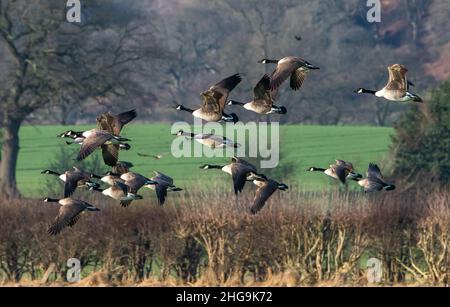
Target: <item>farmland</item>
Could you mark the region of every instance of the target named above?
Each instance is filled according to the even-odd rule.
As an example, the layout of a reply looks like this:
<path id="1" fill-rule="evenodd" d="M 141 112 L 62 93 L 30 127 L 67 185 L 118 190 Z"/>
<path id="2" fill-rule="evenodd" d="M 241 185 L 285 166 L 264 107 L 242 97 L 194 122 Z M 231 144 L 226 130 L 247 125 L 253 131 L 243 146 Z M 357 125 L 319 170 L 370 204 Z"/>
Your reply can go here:
<path id="1" fill-rule="evenodd" d="M 368 163 L 372 161 L 382 163 L 389 149 L 391 128 L 344 126 L 312 126 L 288 125 L 280 127 L 280 140 L 281 148 L 279 168 L 283 170 L 282 174 L 289 174 L 289 178 L 279 178 L 286 180 L 288 184 L 308 191 L 323 190 L 335 186 L 332 181 L 320 174 L 312 174 L 304 171 L 311 166 L 326 166 L 338 158 L 352 161 L 359 172 L 364 173 Z M 179 186 L 186 188 L 193 185 L 206 186 L 212 182 L 227 184 L 229 178 L 220 172 L 199 170 L 199 166 L 205 163 L 220 164 L 227 162 L 228 158 L 175 158 L 170 155 L 171 144 L 175 137 L 171 135 L 171 126 L 164 124 L 136 124 L 127 126 L 122 135 L 131 139 L 132 150 L 126 151 L 121 151 L 120 159 L 133 162 L 135 166 L 134 170 L 146 175 L 151 175 L 151 170 L 159 170 L 173 177 Z M 36 197 L 45 189 L 49 179 L 40 175 L 40 171 L 54 165 L 54 160 L 63 160 L 59 165 L 72 165 L 79 145 L 66 146 L 65 141 L 56 137 L 58 133 L 76 127 L 66 126 L 24 126 L 20 131 L 20 152 L 17 171 L 18 184 L 21 191 L 25 196 Z M 155 154 L 163 154 L 163 158 L 159 160 L 138 156 L 137 153 Z M 75 130 L 89 129 L 94 126 L 77 126 Z M 66 155 L 57 154 L 63 149 Z M 94 159 L 89 156 L 88 161 Z"/>

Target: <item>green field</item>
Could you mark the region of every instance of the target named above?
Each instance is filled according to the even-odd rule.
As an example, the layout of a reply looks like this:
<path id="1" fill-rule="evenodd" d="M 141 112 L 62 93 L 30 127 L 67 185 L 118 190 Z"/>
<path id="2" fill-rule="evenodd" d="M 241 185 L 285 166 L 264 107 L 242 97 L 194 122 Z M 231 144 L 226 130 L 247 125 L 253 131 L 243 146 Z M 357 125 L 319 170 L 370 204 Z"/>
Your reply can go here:
<path id="1" fill-rule="evenodd" d="M 364 173 L 369 162 L 381 162 L 388 151 L 392 129 L 388 128 L 345 126 L 311 126 L 291 125 L 280 127 L 281 158 L 281 169 L 285 168 L 291 174 L 286 183 L 307 190 L 315 190 L 334 187 L 334 183 L 321 174 L 304 172 L 308 167 L 314 166 L 320 167 L 330 165 L 336 158 L 352 161 L 359 172 Z M 148 176 L 152 174 L 151 170 L 159 170 L 171 176 L 175 179 L 176 184 L 184 188 L 195 185 L 206 185 L 217 182 L 229 183 L 230 178 L 221 172 L 200 170 L 199 166 L 205 163 L 216 163 L 223 164 L 229 160 L 225 158 L 174 158 L 170 154 L 159 160 L 137 156 L 138 152 L 151 154 L 170 153 L 171 144 L 175 137 L 171 135 L 171 126 L 164 124 L 136 124 L 127 126 L 123 131 L 122 135 L 131 139 L 132 150 L 126 151 L 121 151 L 120 160 L 131 161 L 136 165 L 134 170 Z M 56 158 L 62 147 L 65 147 L 69 154 L 66 163 L 71 165 L 79 146 L 75 145 L 67 146 L 64 140 L 56 137 L 57 134 L 69 129 L 78 130 L 88 129 L 94 126 L 23 126 L 20 131 L 20 152 L 17 171 L 17 178 L 19 187 L 22 193 L 27 196 L 41 196 L 38 192 L 44 190 L 48 181 L 47 176 L 41 175 L 40 171 L 49 167 Z"/>

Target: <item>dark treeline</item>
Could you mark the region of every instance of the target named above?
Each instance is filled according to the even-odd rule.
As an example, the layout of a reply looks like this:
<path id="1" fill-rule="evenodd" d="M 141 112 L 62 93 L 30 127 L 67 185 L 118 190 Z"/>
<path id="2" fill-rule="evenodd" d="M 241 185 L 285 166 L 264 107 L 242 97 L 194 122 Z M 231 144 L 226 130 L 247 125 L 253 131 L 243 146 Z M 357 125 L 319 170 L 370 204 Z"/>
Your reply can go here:
<path id="1" fill-rule="evenodd" d="M 82 43 L 74 39 L 69 40 L 78 59 L 65 62 L 66 68 L 62 73 L 74 78 L 78 82 L 56 84 L 60 98 L 56 108 L 45 109 L 27 118 L 28 122 L 38 122 L 72 124 L 76 122 L 91 122 L 97 113 L 107 108 L 120 109 L 116 102 L 141 108 L 139 119 L 143 121 L 171 121 L 186 118 L 168 108 L 177 102 L 192 106 L 200 104 L 199 92 L 226 76 L 239 72 L 244 75 L 244 80 L 232 95 L 239 100 L 250 100 L 252 88 L 264 73 L 270 73 L 272 68 L 255 63 L 262 58 L 278 58 L 288 55 L 299 55 L 322 68 L 320 72 L 309 76 L 300 94 L 283 88 L 279 97 L 280 105 L 286 105 L 291 112 L 281 118 L 282 122 L 296 123 L 341 124 L 358 123 L 380 125 L 391 125 L 404 110 L 404 106 L 370 98 L 362 99 L 351 92 L 360 86 L 381 87 L 387 80 L 387 65 L 400 62 L 409 68 L 409 79 L 416 83 L 415 93 L 424 94 L 438 83 L 448 78 L 448 45 L 450 29 L 447 22 L 450 11 L 449 3 L 441 0 L 391 1 L 382 3 L 382 23 L 368 23 L 366 19 L 367 8 L 364 0 L 343 1 L 249 0 L 203 1 L 199 0 L 177 1 L 147 0 L 143 1 L 91 1 L 83 4 L 84 22 L 81 26 L 82 31 L 72 32 Z M 115 56 L 136 58 L 124 67 L 105 68 Z M 0 39 L 0 51 L 2 55 L 2 67 L 10 68 L 9 63 L 13 60 Z M 81 83 L 85 70 L 96 75 L 94 84 Z M 49 7 L 35 4 L 32 14 L 44 16 Z M 60 10 L 61 23 L 66 28 L 63 11 L 64 6 L 52 7 L 54 14 Z M 242 114 L 242 120 L 257 119 L 251 114 Z M 101 58 L 95 55 L 99 50 L 106 55 Z M 8 76 L 8 69 L 3 70 L 2 77 Z M 88 29 L 91 24 L 95 24 L 95 31 Z M 103 87 L 105 83 L 111 85 L 111 90 Z M 81 85 L 88 87 L 91 91 L 82 90 Z M 97 86 L 98 92 L 91 90 Z"/>

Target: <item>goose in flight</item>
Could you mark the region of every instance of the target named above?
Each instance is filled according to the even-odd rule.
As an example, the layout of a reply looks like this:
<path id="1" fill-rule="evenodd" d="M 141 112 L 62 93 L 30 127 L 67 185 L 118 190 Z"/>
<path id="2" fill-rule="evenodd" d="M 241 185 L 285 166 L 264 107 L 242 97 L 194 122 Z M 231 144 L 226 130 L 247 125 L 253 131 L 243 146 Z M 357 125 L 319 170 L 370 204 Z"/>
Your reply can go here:
<path id="1" fill-rule="evenodd" d="M 354 168 L 352 163 L 341 160 L 336 160 L 336 164 L 332 165 L 325 169 L 326 168 L 311 167 L 306 170 L 309 172 L 322 172 L 328 176 L 335 179 L 339 180 L 341 183 L 345 184 L 347 178 L 352 179 L 361 179 L 362 175 L 354 172 Z"/>
<path id="2" fill-rule="evenodd" d="M 115 135 L 107 131 L 98 129 L 92 129 L 81 133 L 84 139 L 76 159 L 78 162 L 83 160 L 91 154 L 98 148 L 102 148 L 102 154 L 105 164 L 112 167 L 116 165 L 118 158 L 118 150 L 115 150 L 117 147 L 103 146 L 106 145 L 119 145 L 130 140 L 119 136 Z M 113 148 L 114 150 L 110 150 Z"/>
<path id="3" fill-rule="evenodd" d="M 84 201 L 71 198 L 56 199 L 50 198 L 45 198 L 43 202 L 49 202 L 58 203 L 60 206 L 59 212 L 57 216 L 51 226 L 49 227 L 48 232 L 51 235 L 56 235 L 60 233 L 62 229 L 68 226 L 70 227 L 74 226 L 79 219 L 82 212 L 86 210 L 89 211 L 99 211 L 101 210 Z"/>
<path id="4" fill-rule="evenodd" d="M 138 190 L 145 186 L 148 186 L 157 184 L 158 182 L 152 180 L 140 174 L 131 172 L 127 172 L 129 173 L 122 174 L 121 173 L 120 178 L 129 188 L 129 192 L 133 194 L 137 194 Z"/>
<path id="5" fill-rule="evenodd" d="M 384 98 L 391 101 L 400 102 L 410 102 L 410 101 L 422 103 L 424 101 L 419 96 L 409 92 L 409 86 L 414 85 L 407 80 L 406 74 L 408 71 L 405 66 L 399 64 L 395 64 L 388 67 L 389 77 L 388 83 L 385 87 L 378 91 L 370 90 L 364 88 L 360 88 L 355 91 L 355 93 L 360 94 L 369 94 L 374 95 L 378 97 Z"/>
<path id="6" fill-rule="evenodd" d="M 253 182 L 258 188 L 250 211 L 252 214 L 256 214 L 262 209 L 269 198 L 273 195 L 275 191 L 279 190 L 286 191 L 288 190 L 288 186 L 283 183 L 278 183 L 277 181 L 267 178 L 256 178 Z"/>
<path id="7" fill-rule="evenodd" d="M 254 97 L 252 101 L 247 103 L 242 103 L 235 100 L 230 100 L 227 105 L 237 105 L 243 107 L 243 108 L 256 113 L 266 115 L 275 113 L 278 114 L 287 114 L 287 110 L 284 106 L 278 107 L 273 104 L 274 100 L 273 93 L 270 88 L 271 81 L 269 76 L 265 75 L 263 77 L 253 89 L 253 93 Z"/>
<path id="8" fill-rule="evenodd" d="M 81 187 L 85 186 L 89 188 L 94 187 L 99 188 L 99 184 L 91 180 L 92 177 L 99 176 L 85 172 L 78 168 L 74 166 L 72 170 L 66 171 L 62 174 L 54 171 L 49 170 L 45 170 L 40 173 L 47 174 L 56 176 L 60 178 L 64 183 L 64 197 L 70 197 L 75 191 L 77 187 Z"/>
<path id="9" fill-rule="evenodd" d="M 252 181 L 258 178 L 262 179 L 267 178 L 262 174 L 258 174 L 257 169 L 254 165 L 240 158 L 233 157 L 231 163 L 223 166 L 217 165 L 205 164 L 199 168 L 206 170 L 213 169 L 219 169 L 228 174 L 232 176 L 233 185 L 235 196 L 242 192 L 245 185 L 246 181 Z"/>
<path id="10" fill-rule="evenodd" d="M 154 176 L 149 180 L 151 180 L 157 183 L 153 185 L 147 185 L 146 187 L 151 188 L 149 189 L 155 190 L 158 200 L 160 206 L 163 206 L 168 192 L 169 191 L 173 192 L 182 191 L 182 189 L 175 186 L 174 183 L 173 178 L 170 177 L 160 172 L 156 171 L 154 171 L 155 176 Z"/>
<path id="11" fill-rule="evenodd" d="M 175 135 L 179 136 L 183 136 L 189 139 L 195 140 L 196 141 L 201 144 L 213 149 L 228 148 L 239 148 L 240 144 L 236 143 L 225 137 L 212 134 L 197 134 L 184 132 L 183 130 L 179 130 Z"/>
<path id="12" fill-rule="evenodd" d="M 358 179 L 356 178 L 351 178 L 356 181 L 357 181 L 360 186 L 364 188 L 365 193 L 375 192 L 383 190 L 389 191 L 397 189 L 395 185 L 387 183 L 384 179 L 378 166 L 378 165 L 371 163 L 369 165 L 367 175 L 366 173 L 367 178 L 363 179 L 363 178 Z"/>
<path id="13" fill-rule="evenodd" d="M 230 92 L 243 80 L 239 74 L 236 74 L 226 78 L 200 94 L 203 100 L 202 107 L 196 110 L 187 108 L 182 105 L 178 105 L 175 107 L 177 110 L 184 111 L 191 113 L 194 117 L 202 119 L 209 122 L 219 122 L 223 121 L 236 123 L 239 119 L 235 113 L 229 114 L 224 113 L 225 106 Z"/>
<path id="14" fill-rule="evenodd" d="M 270 89 L 275 90 L 279 88 L 283 82 L 290 78 L 290 86 L 292 90 L 296 91 L 300 89 L 308 73 L 312 70 L 316 70 L 320 69 L 320 68 L 311 64 L 305 60 L 299 57 L 292 56 L 288 56 L 278 60 L 263 59 L 258 62 L 266 65 L 272 63 L 278 65 L 271 75 L 271 80 Z"/>
<path id="15" fill-rule="evenodd" d="M 112 186 L 106 189 L 94 188 L 96 187 L 94 187 L 89 190 L 92 190 L 100 192 L 104 195 L 120 201 L 120 203 L 122 207 L 128 207 L 134 199 L 135 200 L 139 200 L 144 198 L 140 195 L 134 194 L 129 192 L 129 187 L 124 183 L 120 181 L 116 181 L 114 182 L 113 182 Z"/>
<path id="16" fill-rule="evenodd" d="M 137 113 L 135 109 L 115 115 L 108 112 L 102 114 L 96 118 L 99 129 L 106 131 L 113 135 L 117 136 L 121 135 L 121 132 L 124 126 L 137 117 Z M 120 144 L 115 144 L 113 143 L 109 144 L 105 144 L 101 145 L 103 156 L 106 164 L 113 167 L 117 164 L 119 154 Z"/>

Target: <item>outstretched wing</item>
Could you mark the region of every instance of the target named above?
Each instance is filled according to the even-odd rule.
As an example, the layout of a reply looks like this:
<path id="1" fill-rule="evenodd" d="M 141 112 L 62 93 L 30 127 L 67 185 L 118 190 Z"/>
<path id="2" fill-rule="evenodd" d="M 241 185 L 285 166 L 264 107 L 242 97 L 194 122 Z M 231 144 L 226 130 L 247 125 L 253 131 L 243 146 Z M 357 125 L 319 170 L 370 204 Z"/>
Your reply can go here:
<path id="1" fill-rule="evenodd" d="M 164 205 L 167 194 L 167 190 L 168 186 L 166 183 L 159 183 L 155 185 L 155 190 L 158 200 L 160 206 Z"/>
<path id="2" fill-rule="evenodd" d="M 101 130 L 105 130 L 115 135 L 119 135 L 124 125 L 125 125 L 135 118 L 136 118 L 137 114 L 135 109 L 129 111 L 121 113 L 117 115 L 112 115 L 108 112 L 100 115 L 97 119 L 97 122 Z"/>
<path id="3" fill-rule="evenodd" d="M 383 175 L 382 177 L 381 171 L 378 166 L 378 165 L 371 163 L 370 163 L 368 168 L 367 177 L 373 179 L 375 178 L 383 180 Z"/>
<path id="4" fill-rule="evenodd" d="M 110 144 L 106 145 L 104 143 L 101 147 L 102 149 L 102 153 L 103 159 L 106 165 L 113 167 L 116 166 L 118 160 L 119 152 L 119 145 L 114 144 Z"/>
<path id="5" fill-rule="evenodd" d="M 98 131 L 94 132 L 86 138 L 85 139 L 81 145 L 81 146 L 80 150 L 76 159 L 77 161 L 81 161 L 83 160 L 98 148 L 111 138 L 111 137 L 110 133 L 102 131 Z"/>
<path id="6" fill-rule="evenodd" d="M 66 180 L 64 186 L 64 197 L 66 198 L 71 196 L 75 191 L 77 187 L 79 181 L 86 178 L 84 174 L 80 172 L 76 171 L 74 172 L 67 172 L 65 173 L 66 177 Z"/>
<path id="7" fill-rule="evenodd" d="M 406 78 L 406 74 L 407 70 L 406 68 L 398 64 L 394 64 L 394 65 L 388 67 L 389 75 L 389 80 L 386 89 L 393 91 L 398 91 L 402 93 L 407 91 L 408 85 Z"/>
<path id="8" fill-rule="evenodd" d="M 84 207 L 78 204 L 73 204 L 60 207 L 59 212 L 52 225 L 49 227 L 48 232 L 51 235 L 56 235 L 60 233 L 62 229 L 68 226 L 72 226 L 76 223 L 79 218 L 79 214 L 84 210 Z"/>
<path id="9" fill-rule="evenodd" d="M 298 58 L 291 58 L 290 60 L 286 60 L 283 62 L 277 65 L 276 69 L 274 71 L 271 75 L 271 90 L 275 90 L 279 88 L 283 82 L 284 82 L 290 77 L 292 78 L 293 76 L 299 68 L 303 66 L 305 62 L 302 59 Z M 291 87 L 292 85 L 292 80 L 291 82 Z"/>
<path id="10" fill-rule="evenodd" d="M 253 205 L 251 208 L 251 213 L 254 214 L 258 213 L 264 206 L 266 202 L 273 194 L 277 189 L 278 187 L 275 183 L 270 181 L 266 181 L 265 184 L 260 186 L 256 193 L 254 200 Z"/>
<path id="11" fill-rule="evenodd" d="M 236 195 L 242 191 L 244 187 L 246 182 L 247 176 L 251 171 L 249 167 L 243 164 L 236 163 L 232 163 L 232 176 L 234 191 Z"/>
<path id="12" fill-rule="evenodd" d="M 202 93 L 201 92 L 202 99 L 203 97 L 202 109 L 204 112 L 221 114 L 223 110 L 219 101 L 223 98 L 223 94 L 216 92 L 212 90 L 209 90 Z"/>
<path id="13" fill-rule="evenodd" d="M 213 91 L 213 92 L 221 94 L 220 98 L 218 100 L 221 109 L 222 111 L 225 107 L 229 94 L 242 80 L 241 76 L 239 74 L 235 74 L 231 76 L 224 79 L 215 85 L 211 87 L 210 87 L 209 91 Z"/>
<path id="14" fill-rule="evenodd" d="M 263 100 L 267 101 L 272 102 L 270 90 L 270 78 L 268 75 L 264 75 L 254 88 L 253 90 L 254 96 L 254 100 Z"/>
<path id="15" fill-rule="evenodd" d="M 294 71 L 291 75 L 290 81 L 290 85 L 291 89 L 295 90 L 299 90 L 301 88 L 306 77 L 310 70 L 305 67 L 300 67 L 300 68 Z"/>

